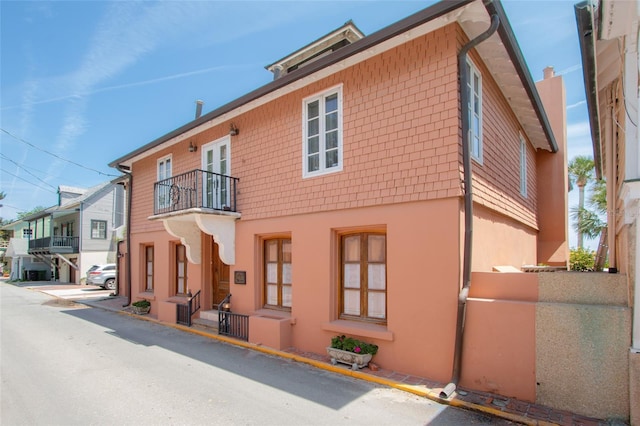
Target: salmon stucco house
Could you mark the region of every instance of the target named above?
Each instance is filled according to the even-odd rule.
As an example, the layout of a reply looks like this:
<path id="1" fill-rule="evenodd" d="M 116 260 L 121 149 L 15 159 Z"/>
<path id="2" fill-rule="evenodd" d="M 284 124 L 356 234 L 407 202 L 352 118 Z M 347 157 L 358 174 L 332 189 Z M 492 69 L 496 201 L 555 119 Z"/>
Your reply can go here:
<path id="1" fill-rule="evenodd" d="M 273 81 L 113 161 L 110 165 L 130 175 L 130 221 L 126 254 L 121 263 L 129 266 L 120 294 L 151 301 L 151 315 L 164 322 L 184 322 L 205 317 L 230 302 L 233 335 L 268 347 L 324 353 L 332 336 L 345 334 L 379 345 L 374 361 L 382 367 L 454 384 L 461 379 L 469 386 L 498 391 L 535 400 L 535 377 L 529 331 L 515 333 L 517 338 L 529 341 L 509 345 L 525 355 L 496 359 L 501 376 L 490 384 L 472 379 L 480 364 L 460 353 L 477 331 L 463 336 L 467 294 L 473 274 L 543 264 L 567 269 L 567 231 L 565 130 L 562 79 L 549 70 L 536 88 L 500 2 L 442 1 L 366 37 L 351 22 L 267 67 L 273 74 Z M 500 326 L 518 328 L 524 311 L 516 305 Z M 478 345 L 493 345 L 492 339 L 478 338 Z M 513 376 L 510 365 L 525 377 Z M 182 311 L 192 301 L 190 312 Z"/>

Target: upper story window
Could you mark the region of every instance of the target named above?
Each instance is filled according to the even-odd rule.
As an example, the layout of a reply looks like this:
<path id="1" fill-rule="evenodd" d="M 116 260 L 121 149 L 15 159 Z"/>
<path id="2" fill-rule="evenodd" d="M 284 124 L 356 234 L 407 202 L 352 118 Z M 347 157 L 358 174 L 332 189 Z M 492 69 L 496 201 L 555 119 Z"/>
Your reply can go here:
<path id="1" fill-rule="evenodd" d="M 468 107 L 469 115 L 469 122 L 470 126 L 469 133 L 470 152 L 472 158 L 481 163 L 483 158 L 482 121 L 482 79 L 481 75 L 473 63 L 468 61 L 469 69 L 468 83 L 469 101 Z"/>
<path id="2" fill-rule="evenodd" d="M 172 177 L 172 159 L 170 155 L 157 161 L 157 181 L 160 183 L 157 189 L 157 193 L 158 197 L 156 201 L 158 204 L 157 208 L 167 208 L 170 204 L 170 193 L 171 181 L 161 182 Z"/>
<path id="3" fill-rule="evenodd" d="M 303 101 L 303 177 L 310 177 L 335 172 L 342 170 L 342 87 L 340 86 L 308 98 Z"/>
<path id="4" fill-rule="evenodd" d="M 107 222 L 102 220 L 91 220 L 91 239 L 106 239 L 107 235 Z"/>
<path id="5" fill-rule="evenodd" d="M 527 146 L 524 137 L 520 134 L 520 192 L 523 197 L 527 197 Z"/>

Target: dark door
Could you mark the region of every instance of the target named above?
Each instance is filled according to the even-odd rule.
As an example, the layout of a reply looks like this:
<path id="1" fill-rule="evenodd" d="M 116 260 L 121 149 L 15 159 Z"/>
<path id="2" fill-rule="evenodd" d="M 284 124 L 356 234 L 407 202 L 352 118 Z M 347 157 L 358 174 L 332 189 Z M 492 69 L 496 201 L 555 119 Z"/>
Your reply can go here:
<path id="1" fill-rule="evenodd" d="M 211 239 L 213 245 L 211 266 L 212 264 L 212 292 L 213 296 L 212 301 L 213 309 L 218 309 L 218 306 L 229 293 L 230 288 L 229 283 L 230 270 L 229 266 L 221 261 L 219 254 L 219 249 L 218 244 Z"/>

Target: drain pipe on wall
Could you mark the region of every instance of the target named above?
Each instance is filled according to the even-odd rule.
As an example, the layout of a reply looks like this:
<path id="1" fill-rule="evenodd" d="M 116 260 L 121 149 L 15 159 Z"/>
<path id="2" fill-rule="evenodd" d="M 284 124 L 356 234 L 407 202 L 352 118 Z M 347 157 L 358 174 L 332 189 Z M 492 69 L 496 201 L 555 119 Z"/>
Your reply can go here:
<path id="1" fill-rule="evenodd" d="M 131 211 L 133 187 L 133 175 L 129 168 L 121 165 L 117 165 L 117 169 L 128 176 L 129 187 L 127 193 L 127 209 L 126 250 L 126 257 L 125 262 L 126 266 L 127 302 L 121 307 L 127 307 L 131 302 Z"/>
<path id="2" fill-rule="evenodd" d="M 468 80 L 469 67 L 467 61 L 467 55 L 470 50 L 487 39 L 499 28 L 499 17 L 494 13 L 491 17 L 491 23 L 488 29 L 462 47 L 458 55 L 459 86 L 461 107 L 462 137 L 463 162 L 464 174 L 464 199 L 465 227 L 462 286 L 458 298 L 457 319 L 452 377 L 451 382 L 444 387 L 440 394 L 440 398 L 449 398 L 456 388 L 461 374 L 462 345 L 463 340 L 467 300 L 471 282 L 471 268 L 473 224 L 472 169 L 469 141 L 469 129 L 470 131 Z"/>

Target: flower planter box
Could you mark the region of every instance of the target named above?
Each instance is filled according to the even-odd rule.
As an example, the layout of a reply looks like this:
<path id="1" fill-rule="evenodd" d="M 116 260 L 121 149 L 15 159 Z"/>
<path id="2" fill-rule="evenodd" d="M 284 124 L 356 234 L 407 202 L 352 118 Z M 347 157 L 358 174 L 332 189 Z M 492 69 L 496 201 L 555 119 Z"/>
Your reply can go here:
<path id="1" fill-rule="evenodd" d="M 368 365 L 372 358 L 372 354 L 358 354 L 351 352 L 333 348 L 327 346 L 327 353 L 331 358 L 331 362 L 334 366 L 338 363 L 346 364 L 351 366 L 352 370 L 357 370 L 364 367 Z"/>
<path id="2" fill-rule="evenodd" d="M 131 306 L 133 314 L 134 313 L 140 315 L 148 314 L 150 311 L 150 306 L 148 307 L 143 307 Z"/>

